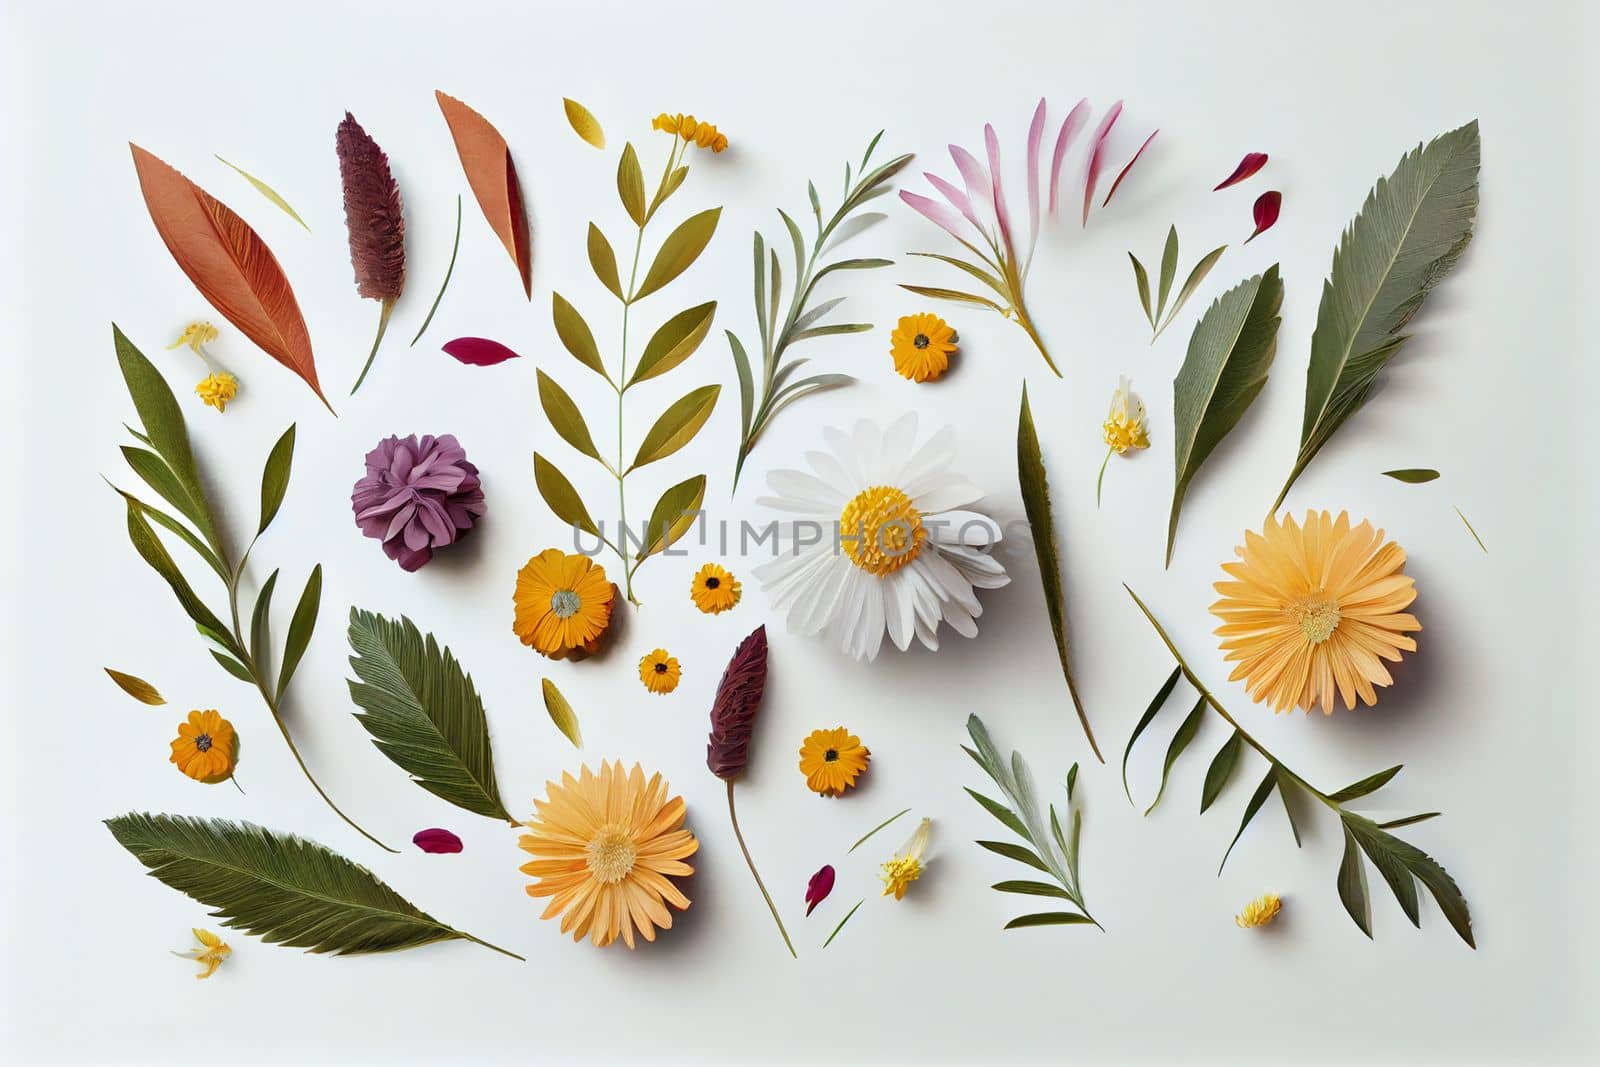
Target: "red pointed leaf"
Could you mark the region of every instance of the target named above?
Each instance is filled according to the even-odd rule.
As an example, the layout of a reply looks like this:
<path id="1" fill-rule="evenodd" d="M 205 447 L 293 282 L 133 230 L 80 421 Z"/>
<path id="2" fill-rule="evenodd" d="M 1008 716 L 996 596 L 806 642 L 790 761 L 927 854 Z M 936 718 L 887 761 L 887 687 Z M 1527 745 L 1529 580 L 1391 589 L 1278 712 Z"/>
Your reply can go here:
<path id="1" fill-rule="evenodd" d="M 1231 174 L 1220 183 L 1214 187 L 1214 191 L 1219 191 L 1237 184 L 1246 180 L 1258 172 L 1269 161 L 1266 153 L 1251 152 L 1245 155 Z"/>
<path id="2" fill-rule="evenodd" d="M 1131 170 L 1144 151 L 1160 132 L 1158 128 L 1144 141 L 1128 162 L 1117 175 L 1102 203 L 1102 207 L 1107 206 L 1124 179 Z"/>
<path id="3" fill-rule="evenodd" d="M 1273 190 L 1262 194 L 1256 201 L 1253 208 L 1255 230 L 1244 243 L 1248 244 L 1254 238 L 1272 227 L 1278 220 L 1281 208 L 1282 196 L 1281 191 Z"/>
<path id="4" fill-rule="evenodd" d="M 451 340 L 442 346 L 442 350 L 464 364 L 479 366 L 492 366 L 513 358 L 518 358 L 519 354 L 502 344 L 487 338 L 473 337 L 464 337 Z"/>

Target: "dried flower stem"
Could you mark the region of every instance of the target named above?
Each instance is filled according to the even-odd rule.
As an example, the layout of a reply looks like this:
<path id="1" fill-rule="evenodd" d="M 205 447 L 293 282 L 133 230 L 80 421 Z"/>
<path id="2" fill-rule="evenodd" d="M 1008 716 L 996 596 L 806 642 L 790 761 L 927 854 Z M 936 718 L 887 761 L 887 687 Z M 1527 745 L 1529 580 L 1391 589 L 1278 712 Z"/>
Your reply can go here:
<path id="1" fill-rule="evenodd" d="M 359 389 L 372 365 L 381 342 L 385 334 L 395 301 L 387 300 L 381 304 L 380 319 L 376 335 L 363 368 L 351 391 L 352 396 Z"/>
<path id="2" fill-rule="evenodd" d="M 762 880 L 746 845 L 738 823 L 734 801 L 734 782 L 730 779 L 727 783 L 728 805 L 733 828 L 741 851 L 754 878 L 778 927 L 791 956 L 797 959 L 797 955 L 773 901 Z"/>

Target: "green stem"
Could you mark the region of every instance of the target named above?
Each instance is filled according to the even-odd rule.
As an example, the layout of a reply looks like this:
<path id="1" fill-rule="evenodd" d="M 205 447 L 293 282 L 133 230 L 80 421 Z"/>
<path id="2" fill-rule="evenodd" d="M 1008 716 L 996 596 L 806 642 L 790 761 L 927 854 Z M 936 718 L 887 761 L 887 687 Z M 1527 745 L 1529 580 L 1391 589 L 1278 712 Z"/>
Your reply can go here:
<path id="1" fill-rule="evenodd" d="M 456 263 L 461 232 L 462 210 L 462 199 L 458 193 L 457 204 L 456 228 L 452 253 L 447 271 L 437 295 L 424 321 L 408 347 L 413 347 L 428 328 L 441 302 L 453 274 L 453 269 Z"/>
<path id="2" fill-rule="evenodd" d="M 777 910 L 754 864 L 739 827 L 734 802 L 734 782 L 730 779 L 727 783 L 728 805 L 733 828 L 741 851 L 761 893 L 779 929 L 785 944 L 793 958 L 798 958 Z"/>
<path id="3" fill-rule="evenodd" d="M 853 916 L 859 908 L 864 903 L 864 899 L 858 901 L 840 921 L 822 945 L 824 949 L 829 946 L 844 926 Z"/>
<path id="4" fill-rule="evenodd" d="M 1103 482 L 1103 478 L 1110 458 L 1115 449 L 1109 446 L 1097 477 L 1096 490 L 1096 500 L 1097 508 L 1099 508 L 1101 503 L 1101 490 Z"/>
<path id="5" fill-rule="evenodd" d="M 372 365 L 387 328 L 390 317 L 395 304 L 394 299 L 382 301 L 379 324 L 375 338 L 365 364 L 351 391 L 351 396 L 359 389 Z"/>
<path id="6" fill-rule="evenodd" d="M 1013 293 L 1016 298 L 1013 302 L 1012 309 L 1018 323 L 1024 330 L 1033 342 L 1049 368 L 1059 378 L 1063 376 L 1050 355 L 1031 321 L 1021 298 L 1020 286 L 1014 286 Z"/>
<path id="7" fill-rule="evenodd" d="M 466 933 L 459 931 L 452 931 L 460 938 L 520 961 L 526 962 L 525 957 Z"/>

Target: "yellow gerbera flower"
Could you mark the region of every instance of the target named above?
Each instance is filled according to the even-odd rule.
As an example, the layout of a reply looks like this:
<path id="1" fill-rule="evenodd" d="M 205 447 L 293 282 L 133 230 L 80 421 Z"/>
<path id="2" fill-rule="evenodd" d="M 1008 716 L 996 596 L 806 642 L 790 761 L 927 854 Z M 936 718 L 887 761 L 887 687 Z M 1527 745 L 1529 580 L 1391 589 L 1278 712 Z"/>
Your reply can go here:
<path id="1" fill-rule="evenodd" d="M 694 873 L 683 860 L 699 848 L 693 833 L 683 827 L 687 807 L 682 797 L 668 797 L 668 786 L 657 773 L 647 781 L 638 763 L 627 773 L 620 763 L 603 764 L 598 775 L 583 766 L 577 779 L 563 773 L 561 784 L 547 782 L 547 798 L 533 802 L 537 813 L 524 824 L 531 832 L 520 837 L 519 846 L 535 858 L 519 869 L 538 880 L 525 888 L 530 896 L 552 898 L 541 919 L 562 915 L 560 930 L 604 948 L 620 936 L 630 950 L 635 946 L 635 930 L 647 941 L 654 941 L 656 928 L 669 929 L 673 923 L 667 904 L 684 911 L 691 903 L 670 879 Z"/>
<path id="2" fill-rule="evenodd" d="M 201 346 L 217 339 L 219 335 L 217 328 L 208 321 L 194 321 L 187 325 L 177 340 L 167 347 L 169 351 L 180 347 L 187 346 L 198 355 L 204 356 Z"/>
<path id="3" fill-rule="evenodd" d="M 660 113 L 652 122 L 653 129 L 678 136 L 684 141 L 702 148 L 709 148 L 715 153 L 720 153 L 728 147 L 728 140 L 714 124 L 699 121 L 692 115 Z"/>
<path id="4" fill-rule="evenodd" d="M 799 751 L 799 769 L 806 777 L 807 786 L 816 793 L 828 797 L 838 797 L 854 786 L 858 776 L 866 771 L 870 760 L 870 751 L 862 745 L 860 739 L 843 727 L 814 731 L 806 737 Z"/>
<path id="5" fill-rule="evenodd" d="M 949 356 L 957 351 L 958 333 L 938 316 L 929 312 L 901 317 L 891 335 L 891 351 L 895 369 L 901 376 L 916 382 L 932 381 L 940 377 L 949 366 Z"/>
<path id="6" fill-rule="evenodd" d="M 703 613 L 716 614 L 732 609 L 740 602 L 742 591 L 741 583 L 728 571 L 716 563 L 708 562 L 695 573 L 691 586 L 691 597 L 696 607 Z"/>
<path id="7" fill-rule="evenodd" d="M 897 901 L 903 898 L 910 884 L 918 879 L 923 872 L 922 858 L 926 853 L 931 827 L 931 819 L 923 818 L 914 833 L 905 846 L 888 861 L 883 864 L 880 876 L 886 886 L 882 895 L 893 895 Z"/>
<path id="8" fill-rule="evenodd" d="M 641 658 L 639 665 L 639 674 L 641 681 L 651 693 L 660 694 L 671 693 L 678 685 L 681 675 L 680 661 L 669 655 L 665 649 L 658 648 Z"/>
<path id="9" fill-rule="evenodd" d="M 214 407 L 220 412 L 224 412 L 227 404 L 235 398 L 238 390 L 238 382 L 229 372 L 211 373 L 195 387 L 195 392 L 206 405 Z"/>
<path id="10" fill-rule="evenodd" d="M 181 958 L 194 960 L 202 964 L 203 968 L 195 977 L 200 980 L 211 977 L 221 965 L 231 954 L 231 948 L 214 933 L 205 929 L 193 928 L 192 932 L 200 946 L 183 952 L 172 953 Z"/>
<path id="11" fill-rule="evenodd" d="M 178 737 L 171 742 L 170 761 L 188 777 L 212 785 L 228 779 L 234 770 L 237 750 L 237 736 L 231 724 L 215 710 L 191 710 L 186 721 L 178 726 Z"/>
<path id="12" fill-rule="evenodd" d="M 616 589 L 607 579 L 604 568 L 583 555 L 568 555 L 553 547 L 530 559 L 518 572 L 513 600 L 515 608 L 513 629 L 522 643 L 555 660 L 575 652 L 594 653 L 609 625 Z"/>
<path id="13" fill-rule="evenodd" d="M 1235 918 L 1236 925 L 1241 928 L 1253 928 L 1266 926 L 1276 918 L 1281 909 L 1281 899 L 1277 894 L 1267 893 L 1248 903 L 1245 907 Z"/>
<path id="14" fill-rule="evenodd" d="M 1422 630 L 1417 618 L 1402 611 L 1415 600 L 1414 580 L 1402 573 L 1407 554 L 1366 521 L 1352 529 L 1347 513 L 1307 512 L 1303 528 L 1289 515 L 1280 523 L 1270 516 L 1261 535 L 1247 530 L 1244 545 L 1235 549 L 1241 561 L 1222 565 L 1232 580 L 1213 583 L 1221 598 L 1209 609 L 1223 624 L 1215 630 L 1228 661 L 1239 662 L 1229 680 L 1245 679 L 1251 698 L 1281 712 L 1295 706 L 1333 713 L 1336 689 L 1347 709 L 1354 709 L 1357 694 L 1368 707 L 1376 703 L 1375 686 L 1389 686 L 1393 679 L 1381 661 L 1400 662 L 1402 651 L 1416 651 L 1416 641 L 1406 634 Z"/>

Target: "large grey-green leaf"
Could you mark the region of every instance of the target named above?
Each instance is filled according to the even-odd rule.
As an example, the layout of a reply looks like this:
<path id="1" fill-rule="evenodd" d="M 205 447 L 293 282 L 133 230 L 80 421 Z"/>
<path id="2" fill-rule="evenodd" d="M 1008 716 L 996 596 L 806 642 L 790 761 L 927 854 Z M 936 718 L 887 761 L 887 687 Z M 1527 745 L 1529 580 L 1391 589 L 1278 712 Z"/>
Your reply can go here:
<path id="1" fill-rule="evenodd" d="M 359 681 L 348 681 L 352 700 L 363 710 L 355 716 L 373 737 L 376 746 L 426 790 L 470 812 L 516 824 L 504 806 L 496 784 L 492 749 L 483 705 L 469 675 L 465 673 L 448 648 L 442 648 L 432 634 L 423 635 L 407 617 L 396 622 L 352 606 L 348 634 L 354 655 L 348 660 Z"/>
<path id="2" fill-rule="evenodd" d="M 571 397 L 552 379 L 541 370 L 537 370 L 536 375 L 538 395 L 542 409 L 551 425 L 566 442 L 583 454 L 598 460 L 600 456 L 584 417 Z"/>
<path id="3" fill-rule="evenodd" d="M 212 917 L 271 943 L 342 955 L 402 950 L 445 940 L 462 939 L 520 958 L 438 921 L 397 894 L 369 870 L 313 842 L 246 823 L 181 816 L 131 813 L 105 821 L 116 840 L 147 868 L 152 876 L 210 909 Z"/>
<path id="4" fill-rule="evenodd" d="M 720 218 L 721 208 L 713 208 L 693 215 L 673 230 L 663 242 L 637 290 L 629 296 L 630 302 L 641 299 L 658 290 L 676 278 L 696 260 L 713 236 Z"/>
<path id="5" fill-rule="evenodd" d="M 1170 565 L 1181 505 L 1195 473 L 1227 434 L 1234 428 L 1264 386 L 1275 352 L 1283 290 L 1276 263 L 1263 274 L 1248 279 L 1218 298 L 1195 326 L 1183 364 L 1174 381 L 1174 432 L 1175 482 L 1169 520 L 1166 561 Z"/>
<path id="6" fill-rule="evenodd" d="M 1402 332 L 1436 284 L 1452 271 L 1471 238 L 1478 201 L 1478 176 L 1481 146 L 1476 119 L 1408 153 L 1388 178 L 1379 180 L 1342 236 L 1322 295 L 1311 347 L 1300 448 L 1287 480 L 1272 508 L 1275 513 L 1299 475 L 1337 430 L 1366 402 L 1380 372 L 1410 336 Z"/>
<path id="7" fill-rule="evenodd" d="M 1036 429 L 1024 384 L 1019 417 L 1017 444 L 1018 474 L 1021 494 L 1040 572 L 1044 598 L 1060 665 L 1083 731 L 1097 759 L 1104 762 L 1080 699 L 1069 659 L 1059 560 L 1057 556 L 1048 482 Z"/>

